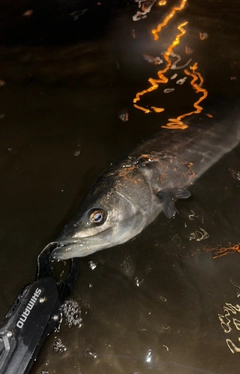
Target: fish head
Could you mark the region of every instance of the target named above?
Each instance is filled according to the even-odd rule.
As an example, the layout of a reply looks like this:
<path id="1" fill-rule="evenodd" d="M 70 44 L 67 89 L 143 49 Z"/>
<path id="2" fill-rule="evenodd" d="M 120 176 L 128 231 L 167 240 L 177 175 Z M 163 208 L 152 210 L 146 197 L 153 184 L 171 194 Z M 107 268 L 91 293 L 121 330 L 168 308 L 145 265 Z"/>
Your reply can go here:
<path id="1" fill-rule="evenodd" d="M 62 234 L 56 239 L 57 247 L 53 253 L 53 258 L 57 260 L 66 260 L 70 258 L 86 256 L 100 250 L 124 243 L 142 230 L 142 215 L 137 206 L 127 194 L 126 186 L 118 178 L 113 184 L 110 178 L 101 177 L 89 192 L 73 218 L 65 227 Z"/>

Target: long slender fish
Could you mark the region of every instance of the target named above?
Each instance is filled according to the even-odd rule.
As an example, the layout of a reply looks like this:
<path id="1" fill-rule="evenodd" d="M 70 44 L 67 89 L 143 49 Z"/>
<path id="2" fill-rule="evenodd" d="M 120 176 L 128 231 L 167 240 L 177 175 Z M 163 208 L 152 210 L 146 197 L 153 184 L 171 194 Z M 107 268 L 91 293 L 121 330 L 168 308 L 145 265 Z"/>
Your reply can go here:
<path id="1" fill-rule="evenodd" d="M 157 217 L 162 210 L 168 218 L 174 217 L 177 211 L 175 205 L 176 200 L 189 198 L 190 194 L 188 188 L 207 170 L 225 154 L 234 148 L 239 141 L 240 118 L 233 115 L 232 111 L 226 118 L 219 121 L 205 118 L 204 123 L 192 124 L 186 131 L 172 130 L 164 130 L 149 140 L 143 143 L 125 157 L 105 170 L 93 185 L 77 212 L 76 216 L 65 227 L 63 232 L 57 240 L 58 246 L 53 255 L 54 259 L 63 260 L 75 257 L 83 257 L 100 250 L 121 244 L 136 236 Z"/>

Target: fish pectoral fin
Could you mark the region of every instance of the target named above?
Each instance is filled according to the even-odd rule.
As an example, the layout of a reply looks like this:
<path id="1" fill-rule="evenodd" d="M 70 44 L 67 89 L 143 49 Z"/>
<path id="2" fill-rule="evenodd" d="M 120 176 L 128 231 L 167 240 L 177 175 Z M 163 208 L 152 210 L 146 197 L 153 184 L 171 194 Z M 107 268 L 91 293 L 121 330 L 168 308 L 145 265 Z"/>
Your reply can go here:
<path id="1" fill-rule="evenodd" d="M 177 212 L 177 210 L 175 206 L 175 201 L 179 199 L 186 199 L 191 196 L 191 194 L 187 189 L 183 188 L 179 188 L 175 187 L 177 188 L 170 188 L 164 189 L 158 192 L 157 195 L 158 196 L 160 200 L 162 205 L 163 211 L 165 214 L 169 219 L 173 217 L 174 217 Z"/>

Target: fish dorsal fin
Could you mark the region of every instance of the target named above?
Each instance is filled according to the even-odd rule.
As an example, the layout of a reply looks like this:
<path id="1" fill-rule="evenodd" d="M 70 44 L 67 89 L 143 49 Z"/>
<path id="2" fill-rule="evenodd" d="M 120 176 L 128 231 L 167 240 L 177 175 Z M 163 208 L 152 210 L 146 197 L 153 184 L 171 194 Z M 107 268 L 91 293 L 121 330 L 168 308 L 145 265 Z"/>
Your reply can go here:
<path id="1" fill-rule="evenodd" d="M 173 217 L 174 217 L 177 212 L 177 210 L 175 206 L 175 201 L 179 199 L 186 199 L 191 196 L 191 194 L 186 188 L 182 188 L 176 187 L 174 188 L 167 188 L 160 191 L 157 194 L 160 200 L 162 205 L 163 211 L 165 214 L 169 219 Z"/>

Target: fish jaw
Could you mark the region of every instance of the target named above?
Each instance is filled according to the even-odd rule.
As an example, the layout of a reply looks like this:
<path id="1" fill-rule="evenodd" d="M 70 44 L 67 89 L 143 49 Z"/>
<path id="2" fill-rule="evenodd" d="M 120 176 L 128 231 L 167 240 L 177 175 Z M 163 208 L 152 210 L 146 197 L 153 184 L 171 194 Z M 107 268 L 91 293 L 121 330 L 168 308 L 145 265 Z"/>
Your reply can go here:
<path id="1" fill-rule="evenodd" d="M 107 229 L 109 230 L 104 231 L 99 234 L 92 236 L 74 239 L 75 238 L 71 239 L 71 238 L 59 241 L 60 242 L 56 241 L 57 245 L 56 249 L 52 252 L 52 259 L 57 261 L 64 260 L 77 257 L 84 257 L 102 249 L 110 247 L 115 244 L 112 244 L 112 229 Z"/>
<path id="2" fill-rule="evenodd" d="M 62 261 L 77 257 L 77 252 L 79 248 L 79 246 L 83 246 L 83 243 L 72 242 L 70 241 L 68 242 L 54 243 L 58 245 L 57 246 L 56 248 L 53 252 L 51 256 L 51 258 L 55 261 Z M 85 252 L 83 249 L 83 256 L 86 256 L 88 253 L 88 246 L 85 250 Z"/>

